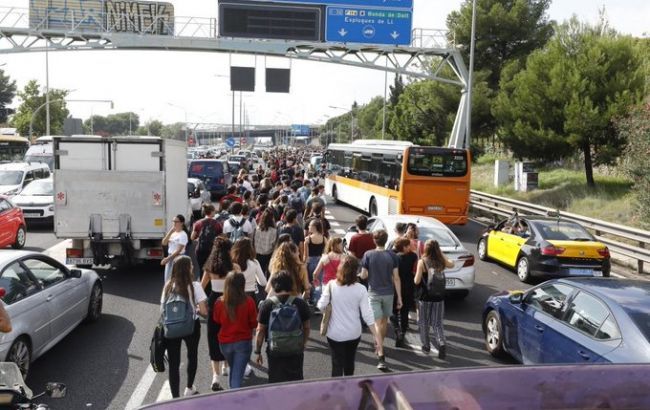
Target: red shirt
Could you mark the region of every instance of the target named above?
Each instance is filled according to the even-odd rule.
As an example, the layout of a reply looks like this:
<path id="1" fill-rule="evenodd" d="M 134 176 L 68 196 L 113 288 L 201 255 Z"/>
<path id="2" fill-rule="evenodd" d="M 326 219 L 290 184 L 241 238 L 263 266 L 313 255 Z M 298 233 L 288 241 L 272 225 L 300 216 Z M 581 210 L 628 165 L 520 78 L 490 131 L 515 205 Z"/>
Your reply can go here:
<path id="1" fill-rule="evenodd" d="M 223 229 L 222 224 L 218 221 L 214 219 L 211 219 L 205 218 L 200 220 L 195 223 L 193 229 L 197 234 L 198 235 L 200 235 L 204 225 L 209 223 L 213 225 L 214 228 L 217 235 L 221 235 Z"/>
<path id="2" fill-rule="evenodd" d="M 248 295 L 245 302 L 236 307 L 235 321 L 231 321 L 228 315 L 226 306 L 220 297 L 215 303 L 213 313 L 213 320 L 217 323 L 221 325 L 218 335 L 219 343 L 233 343 L 241 341 L 252 340 L 252 332 L 257 326 L 257 313 L 254 300 Z"/>
<path id="3" fill-rule="evenodd" d="M 348 246 L 349 251 L 352 252 L 355 257 L 361 260 L 367 251 L 377 248 L 374 242 L 372 233 L 358 233 L 353 235 Z"/>

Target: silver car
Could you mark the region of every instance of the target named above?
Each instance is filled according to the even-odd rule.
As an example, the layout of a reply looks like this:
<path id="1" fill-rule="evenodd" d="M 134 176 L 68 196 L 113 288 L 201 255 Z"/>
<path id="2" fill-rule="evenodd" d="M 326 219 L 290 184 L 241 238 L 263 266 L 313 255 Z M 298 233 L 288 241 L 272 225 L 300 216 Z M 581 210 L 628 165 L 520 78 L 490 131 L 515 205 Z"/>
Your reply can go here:
<path id="1" fill-rule="evenodd" d="M 454 267 L 445 269 L 447 284 L 446 288 L 451 295 L 463 298 L 467 296 L 474 285 L 475 275 L 474 256 L 466 249 L 455 235 L 446 225 L 434 218 L 415 215 L 391 215 L 385 216 L 369 217 L 367 231 L 372 232 L 382 229 L 388 233 L 388 239 L 387 246 L 391 246 L 398 236 L 394 229 L 398 222 L 407 224 L 414 223 L 418 228 L 419 234 L 418 238 L 422 243 L 429 239 L 437 240 L 443 252 L 447 258 L 454 262 Z M 346 253 L 351 237 L 357 233 L 356 226 L 350 226 L 343 240 Z"/>
<path id="2" fill-rule="evenodd" d="M 10 333 L 0 335 L 0 359 L 15 362 L 26 378 L 29 371 L 31 362 L 46 352 L 62 339 L 84 320 L 95 321 L 101 316 L 103 295 L 102 281 L 95 271 L 87 269 L 71 269 L 51 258 L 36 252 L 7 250 L 0 252 L 0 287 L 6 291 L 2 299 L 13 326 Z"/>

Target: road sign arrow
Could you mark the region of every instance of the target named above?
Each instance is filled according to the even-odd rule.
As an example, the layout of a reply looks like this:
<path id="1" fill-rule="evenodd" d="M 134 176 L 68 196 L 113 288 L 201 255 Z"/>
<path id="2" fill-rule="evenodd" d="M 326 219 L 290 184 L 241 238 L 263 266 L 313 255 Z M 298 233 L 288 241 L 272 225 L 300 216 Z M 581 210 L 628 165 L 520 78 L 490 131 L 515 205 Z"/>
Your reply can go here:
<path id="1" fill-rule="evenodd" d="M 394 31 L 389 35 L 395 40 L 401 35 L 398 32 Z"/>
<path id="2" fill-rule="evenodd" d="M 341 37 L 345 37 L 348 33 L 344 28 L 341 28 L 338 32 Z"/>

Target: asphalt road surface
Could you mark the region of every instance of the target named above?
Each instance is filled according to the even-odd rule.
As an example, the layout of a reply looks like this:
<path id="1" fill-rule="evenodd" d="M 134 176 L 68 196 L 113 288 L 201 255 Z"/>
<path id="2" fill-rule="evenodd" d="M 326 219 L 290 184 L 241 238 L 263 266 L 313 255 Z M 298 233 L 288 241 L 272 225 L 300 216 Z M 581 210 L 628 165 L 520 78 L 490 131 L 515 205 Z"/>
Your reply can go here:
<path id="1" fill-rule="evenodd" d="M 149 265 L 130 269 L 97 270 L 104 279 L 104 306 L 102 319 L 92 324 L 83 324 L 33 364 L 27 383 L 35 393 L 40 392 L 47 381 L 59 381 L 68 385 L 68 397 L 56 400 L 45 398 L 41 401 L 56 409 L 113 409 L 136 408 L 141 405 L 171 398 L 166 373 L 154 374 L 149 364 L 149 346 L 154 326 L 159 316 L 159 301 L 162 284 L 162 267 Z M 489 295 L 504 289 L 522 289 L 530 287 L 519 282 L 515 273 L 493 263 L 485 263 L 476 259 L 476 285 L 465 300 L 447 301 L 445 325 L 448 348 L 446 361 L 438 360 L 435 354 L 423 354 L 420 350 L 415 322 L 411 321 L 407 339 L 413 349 L 395 349 L 392 332 L 385 343 L 387 363 L 391 371 L 400 372 L 441 368 L 451 368 L 514 364 L 495 360 L 485 351 L 480 322 L 483 305 Z M 304 374 L 309 379 L 330 377 L 331 368 L 329 352 L 326 340 L 318 334 L 320 315 L 312 319 L 312 332 L 306 353 Z M 199 348 L 199 367 L 195 384 L 200 393 L 210 393 L 211 375 L 205 328 L 202 328 L 202 336 Z M 370 336 L 366 331 L 360 345 L 356 363 L 356 374 L 377 374 L 376 361 Z M 329 205 L 328 210 L 333 232 L 340 234 L 352 224 L 359 212 L 343 206 Z M 40 251 L 51 247 L 61 241 L 55 238 L 50 227 L 29 227 L 27 248 Z M 474 252 L 483 227 L 473 222 L 465 226 L 452 228 L 468 250 Z M 266 369 L 256 367 L 252 376 L 244 382 L 248 386 L 266 383 Z M 181 366 L 181 393 L 186 379 L 184 361 Z M 227 377 L 222 377 L 222 385 L 227 386 Z"/>

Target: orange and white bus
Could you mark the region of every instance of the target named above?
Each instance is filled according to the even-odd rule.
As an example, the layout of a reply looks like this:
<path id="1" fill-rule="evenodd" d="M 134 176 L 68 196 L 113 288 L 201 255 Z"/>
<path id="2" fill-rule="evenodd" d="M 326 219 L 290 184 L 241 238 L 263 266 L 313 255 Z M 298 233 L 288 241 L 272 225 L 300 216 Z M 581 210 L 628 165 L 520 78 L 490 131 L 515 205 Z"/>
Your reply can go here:
<path id="1" fill-rule="evenodd" d="M 409 142 L 372 140 L 359 140 L 349 144 L 330 144 L 324 160 L 329 171 L 326 180 L 326 193 L 332 196 L 337 203 L 342 202 L 367 212 L 371 215 L 406 214 L 420 215 L 433 217 L 447 224 L 466 224 L 468 216 L 471 172 L 469 150 L 463 149 L 418 146 Z"/>

